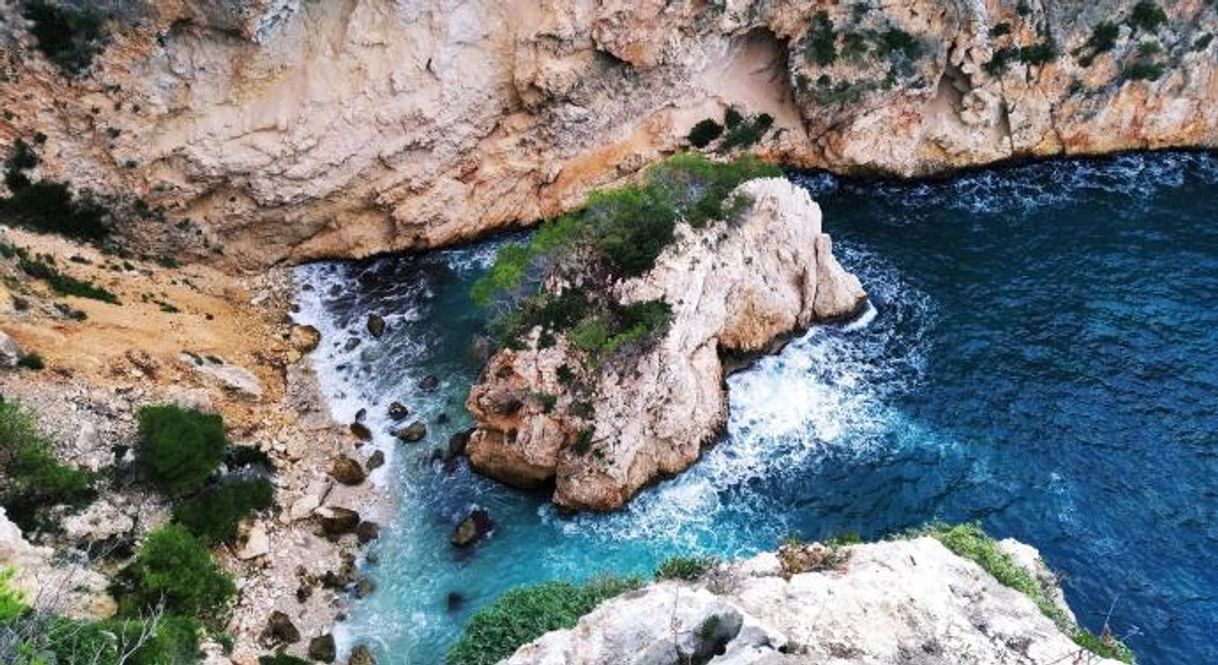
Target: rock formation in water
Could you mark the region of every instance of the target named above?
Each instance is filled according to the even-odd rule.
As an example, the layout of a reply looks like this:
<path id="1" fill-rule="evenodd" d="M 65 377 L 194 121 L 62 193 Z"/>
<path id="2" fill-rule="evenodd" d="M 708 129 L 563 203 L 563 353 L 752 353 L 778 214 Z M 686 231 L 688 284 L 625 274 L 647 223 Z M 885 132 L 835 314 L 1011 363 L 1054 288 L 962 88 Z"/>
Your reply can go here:
<path id="1" fill-rule="evenodd" d="M 864 305 L 865 295 L 857 279 L 845 272 L 832 255 L 829 236 L 821 232 L 821 213 L 806 191 L 780 177 L 748 181 L 737 190 L 752 202 L 736 222 L 713 222 L 698 230 L 680 223 L 677 240 L 662 251 L 649 273 L 613 284 L 614 298 L 623 304 L 662 300 L 672 309 L 668 329 L 644 348 L 607 360 L 593 359 L 562 333 L 549 345 L 539 343 L 540 334 L 534 330 L 525 349 L 503 349 L 494 355 L 466 401 L 478 424 L 466 448 L 475 469 L 515 485 L 533 487 L 555 479 L 554 501 L 564 507 L 607 510 L 620 506 L 649 481 L 687 469 L 726 422 L 727 410 L 722 354 L 765 350 L 775 339 L 817 322 L 851 316 Z"/>
<path id="2" fill-rule="evenodd" d="M 809 572 L 791 571 L 786 553 L 766 554 L 712 571 L 697 582 L 663 581 L 605 602 L 570 629 L 551 632 L 520 648 L 500 665 L 605 665 L 614 664 L 681 665 L 692 662 L 719 665 L 782 665 L 843 664 L 995 665 L 1005 663 L 1118 665 L 1120 661 L 1095 655 L 1077 644 L 1065 631 L 1078 631 L 1054 581 L 1033 548 L 1010 540 L 999 543 L 1042 586 L 1045 597 L 1059 599 L 1059 625 L 1027 595 L 1003 585 L 975 563 L 954 554 L 932 537 L 852 546 L 833 552 L 817 545 L 807 546 Z"/>
<path id="3" fill-rule="evenodd" d="M 107 45 L 79 75 L 63 74 L 40 53 L 16 2 L 5 5 L 0 26 L 0 146 L 22 137 L 45 136 L 40 175 L 130 200 L 167 216 L 174 225 L 132 222 L 126 233 L 177 252 L 250 266 L 322 256 L 350 256 L 455 243 L 504 226 L 546 218 L 578 204 L 587 189 L 626 178 L 643 165 L 688 144 L 690 131 L 702 121 L 708 151 L 750 147 L 773 161 L 845 172 L 917 175 L 1014 157 L 1218 144 L 1217 5 L 1202 1 L 1102 0 L 812 2 L 614 0 L 594 3 L 427 0 L 304 3 L 296 0 L 146 2 L 113 0 Z"/>

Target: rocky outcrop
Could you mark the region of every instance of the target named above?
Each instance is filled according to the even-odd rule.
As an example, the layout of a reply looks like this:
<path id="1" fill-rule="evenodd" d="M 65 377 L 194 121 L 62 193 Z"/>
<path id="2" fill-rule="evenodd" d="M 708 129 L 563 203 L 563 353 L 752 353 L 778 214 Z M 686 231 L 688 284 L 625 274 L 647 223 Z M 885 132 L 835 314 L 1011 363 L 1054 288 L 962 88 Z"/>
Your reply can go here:
<path id="1" fill-rule="evenodd" d="M 53 548 L 34 545 L 27 541 L 19 528 L 8 519 L 4 509 L 0 507 L 0 571 L 12 570 L 14 577 L 10 584 L 29 603 L 44 611 L 60 613 L 71 617 L 93 619 L 110 617 L 118 607 L 108 593 L 109 584 L 105 576 L 73 561 L 71 556 L 56 552 Z"/>
<path id="2" fill-rule="evenodd" d="M 863 306 L 866 297 L 858 281 L 831 258 L 829 237 L 822 233 L 820 211 L 807 193 L 783 178 L 748 181 L 738 189 L 753 202 L 737 223 L 714 222 L 701 229 L 678 224 L 678 239 L 661 253 L 654 267 L 643 276 L 614 283 L 615 299 L 624 304 L 662 299 L 673 309 L 670 325 L 653 343 L 613 360 L 591 360 L 561 334 L 550 347 L 538 343 L 536 333 L 527 349 L 498 351 L 470 393 L 466 405 L 479 424 L 466 445 L 470 461 L 477 470 L 516 485 L 534 487 L 554 478 L 554 502 L 573 509 L 616 509 L 649 481 L 687 469 L 726 421 L 727 410 L 722 353 L 761 351 L 777 338 L 819 321 L 851 316 Z"/>
<path id="3" fill-rule="evenodd" d="M 1003 585 L 977 565 L 952 553 L 932 537 L 851 546 L 838 553 L 844 563 L 818 571 L 790 574 L 773 553 L 712 571 L 697 583 L 663 581 L 603 603 L 571 629 L 551 632 L 520 648 L 503 665 L 676 665 L 692 662 L 726 665 L 868 664 L 901 663 L 933 664 L 1080 663 L 1115 665 L 1120 661 L 1102 658 L 1084 650 L 1024 594 Z"/>
<path id="4" fill-rule="evenodd" d="M 4 8 L 0 143 L 43 133 L 41 175 L 140 201 L 175 223 L 132 223 L 127 234 L 150 244 L 171 244 L 176 253 L 253 266 L 324 256 L 350 256 L 455 243 L 504 226 L 545 218 L 580 203 L 586 190 L 625 178 L 650 161 L 685 145 L 691 127 L 735 107 L 748 119 L 769 114 L 765 131 L 747 123 L 731 142 L 776 161 L 840 171 L 918 175 L 1008 158 L 1218 144 L 1217 6 L 1197 1 L 1164 3 L 1162 23 L 1154 12 L 1134 18 L 1135 0 L 1033 0 L 1021 2 L 906 0 L 865 4 L 793 1 L 533 3 L 361 0 L 345 3 L 179 1 L 107 4 L 143 14 L 112 22 L 110 43 L 90 74 L 66 79 L 37 51 L 14 2 Z"/>

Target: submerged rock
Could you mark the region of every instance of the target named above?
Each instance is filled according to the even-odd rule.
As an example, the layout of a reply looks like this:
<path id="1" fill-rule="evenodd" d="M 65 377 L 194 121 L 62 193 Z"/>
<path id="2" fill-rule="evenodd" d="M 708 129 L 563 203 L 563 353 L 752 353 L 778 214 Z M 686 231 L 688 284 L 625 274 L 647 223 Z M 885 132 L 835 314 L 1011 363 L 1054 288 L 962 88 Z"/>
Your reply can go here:
<path id="1" fill-rule="evenodd" d="M 469 515 L 459 523 L 449 541 L 456 547 L 468 547 L 488 535 L 494 528 L 494 523 L 488 511 L 482 508 L 474 508 Z"/>
<path id="2" fill-rule="evenodd" d="M 555 480 L 554 503 L 578 509 L 616 509 L 649 481 L 687 469 L 726 422 L 727 408 L 722 353 L 766 351 L 774 340 L 818 322 L 854 316 L 865 306 L 866 296 L 859 282 L 832 257 L 829 237 L 821 231 L 821 212 L 806 191 L 783 178 L 748 181 L 737 190 L 753 201 L 738 223 L 713 222 L 700 230 L 679 224 L 676 240 L 661 253 L 649 273 L 613 285 L 619 303 L 662 299 L 673 309 L 669 330 L 648 348 L 616 362 L 592 362 L 560 333 L 545 347 L 534 334 L 527 348 L 497 352 L 468 396 L 467 407 L 478 422 L 466 448 L 476 470 L 519 487 L 536 487 Z"/>
<path id="3" fill-rule="evenodd" d="M 380 537 L 380 525 L 372 521 L 364 521 L 359 523 L 355 529 L 355 533 L 359 542 L 365 544 Z"/>
<path id="4" fill-rule="evenodd" d="M 689 662 L 741 665 L 787 665 L 913 663 L 928 665 L 999 665 L 1005 663 L 1085 663 L 1117 665 L 1118 661 L 1102 658 L 1083 650 L 1023 592 L 1004 586 L 975 563 L 955 555 L 932 537 L 842 547 L 837 553 L 843 564 L 790 575 L 772 552 L 726 566 L 709 579 L 693 582 L 663 581 L 604 602 L 570 629 L 553 631 L 520 648 L 501 665 L 604 665 L 645 662 L 651 665 L 683 665 Z"/>
<path id="5" fill-rule="evenodd" d="M 420 389 L 426 392 L 432 392 L 438 389 L 440 383 L 438 377 L 434 375 L 426 375 L 420 382 Z"/>
<path id="6" fill-rule="evenodd" d="M 382 316 L 374 313 L 368 315 L 366 327 L 369 333 L 372 337 L 377 338 L 381 337 L 384 333 L 386 329 L 386 323 Z"/>
<path id="7" fill-rule="evenodd" d="M 348 660 L 348 665 L 376 665 L 376 660 L 371 651 L 366 645 L 357 645 L 352 650 Z"/>
<path id="8" fill-rule="evenodd" d="M 427 432 L 426 425 L 420 421 L 416 421 L 403 428 L 394 433 L 397 438 L 404 442 L 413 443 L 420 441 L 426 436 Z"/>
<path id="9" fill-rule="evenodd" d="M 397 401 L 393 401 L 389 406 L 387 412 L 390 418 L 395 421 L 399 421 L 409 416 L 409 409 L 404 405 Z"/>

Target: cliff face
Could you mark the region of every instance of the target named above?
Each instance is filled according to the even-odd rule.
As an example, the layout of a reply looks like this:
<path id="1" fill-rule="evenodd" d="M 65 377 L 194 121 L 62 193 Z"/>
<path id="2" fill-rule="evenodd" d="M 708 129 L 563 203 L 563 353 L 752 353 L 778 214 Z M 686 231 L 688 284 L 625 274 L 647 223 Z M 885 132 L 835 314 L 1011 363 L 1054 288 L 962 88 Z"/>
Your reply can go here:
<path id="1" fill-rule="evenodd" d="M 1082 1 L 908 0 L 874 3 L 703 1 L 516 2 L 511 0 L 351 0 L 336 2 L 183 0 L 153 3 L 113 0 L 110 43 L 87 74 L 69 81 L 39 54 L 14 2 L 3 9 L 0 143 L 44 133 L 42 175 L 108 193 L 138 197 L 186 231 L 137 224 L 128 232 L 154 244 L 175 233 L 176 250 L 252 267 L 280 261 L 442 245 L 577 206 L 587 188 L 626 178 L 648 161 L 684 146 L 690 129 L 705 118 L 721 122 L 729 106 L 748 118 L 771 117 L 709 147 L 748 146 L 770 159 L 843 171 L 917 175 L 1012 157 L 1174 146 L 1214 146 L 1218 139 L 1217 7 L 1201 0 L 1135 6 L 1135 0 Z"/>
<path id="2" fill-rule="evenodd" d="M 692 662 L 720 665 L 909 664 L 1089 663 L 1115 665 L 1120 661 L 1101 657 L 1082 649 L 1026 595 L 1000 583 L 977 565 L 952 553 L 934 538 L 857 545 L 831 554 L 815 545 L 807 549 L 842 559 L 803 573 L 784 568 L 782 551 L 713 570 L 697 583 L 665 581 L 605 602 L 569 630 L 553 631 L 520 648 L 502 665 L 675 665 Z M 998 545 L 1008 552 L 1031 554 L 1029 574 L 1042 578 L 1044 569 L 1035 550 L 1012 540 Z M 1049 596 L 1058 593 L 1051 575 L 1041 582 Z M 1071 617 L 1068 608 L 1061 608 L 1066 621 Z"/>
<path id="3" fill-rule="evenodd" d="M 624 304 L 662 300 L 672 308 L 670 325 L 659 339 L 640 350 L 628 350 L 609 359 L 591 359 L 562 333 L 549 345 L 539 343 L 535 330 L 526 349 L 505 349 L 494 355 L 466 403 L 478 423 L 467 447 L 471 463 L 481 472 L 517 485 L 534 486 L 555 479 L 554 502 L 572 508 L 609 509 L 619 507 L 647 482 L 688 468 L 727 419 L 722 352 L 762 350 L 776 338 L 818 321 L 848 316 L 858 311 L 866 299 L 858 280 L 844 271 L 832 256 L 829 237 L 821 232 L 820 210 L 805 191 L 782 178 L 752 180 L 738 188 L 753 203 L 736 223 L 714 222 L 701 229 L 678 225 L 678 239 L 664 250 L 649 273 L 614 284 L 614 298 Z"/>

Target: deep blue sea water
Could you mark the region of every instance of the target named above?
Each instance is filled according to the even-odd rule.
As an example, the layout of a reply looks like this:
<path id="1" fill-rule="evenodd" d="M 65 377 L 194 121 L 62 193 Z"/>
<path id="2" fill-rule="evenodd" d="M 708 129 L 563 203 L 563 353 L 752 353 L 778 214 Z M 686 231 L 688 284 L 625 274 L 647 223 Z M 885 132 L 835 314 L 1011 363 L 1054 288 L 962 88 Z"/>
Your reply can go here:
<path id="1" fill-rule="evenodd" d="M 875 306 L 866 319 L 844 327 L 819 327 L 729 380 L 731 413 L 727 434 L 691 470 L 642 493 L 623 511 L 609 515 L 560 516 L 539 496 L 507 489 L 458 467 L 445 469 L 430 453 L 470 422 L 461 402 L 479 367 L 469 347 L 482 322 L 466 293 L 504 238 L 461 249 L 358 263 L 316 264 L 299 269 L 301 321 L 318 325 L 326 340 L 313 357 L 335 416 L 345 423 L 363 406 L 392 462 L 373 477 L 397 497 L 396 518 L 372 550 L 378 563 L 365 566 L 380 586 L 339 629 L 344 643 L 369 642 L 387 664 L 436 665 L 470 613 L 512 585 L 553 578 L 582 578 L 602 572 L 646 573 L 671 553 L 747 554 L 772 547 L 791 531 L 813 539 L 848 530 L 873 538 L 932 520 L 979 520 L 994 536 L 1018 538 L 1039 547 L 1049 565 L 1062 573 L 1067 598 L 1084 624 L 1097 630 L 1111 611 L 1110 623 L 1147 664 L 1218 663 L 1218 327 L 1218 157 L 1161 152 L 1099 161 L 1064 160 L 971 173 L 938 183 L 862 183 L 809 174 L 792 175 L 818 198 L 843 265 L 859 274 Z M 488 507 L 499 527 L 489 540 L 468 553 L 456 551 L 446 541 L 455 523 L 473 503 Z M 427 442 L 410 447 L 393 442 L 384 408 L 398 398 L 431 424 Z M 371 310 L 387 316 L 389 331 L 380 341 L 368 338 L 363 322 Z M 425 394 L 417 384 L 428 373 L 441 378 L 441 390 Z"/>

